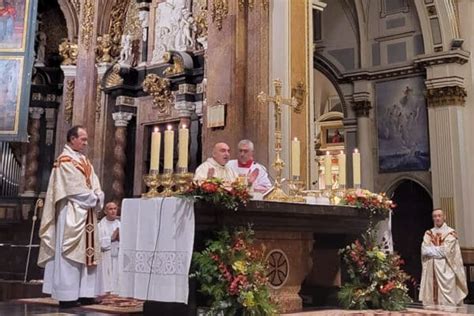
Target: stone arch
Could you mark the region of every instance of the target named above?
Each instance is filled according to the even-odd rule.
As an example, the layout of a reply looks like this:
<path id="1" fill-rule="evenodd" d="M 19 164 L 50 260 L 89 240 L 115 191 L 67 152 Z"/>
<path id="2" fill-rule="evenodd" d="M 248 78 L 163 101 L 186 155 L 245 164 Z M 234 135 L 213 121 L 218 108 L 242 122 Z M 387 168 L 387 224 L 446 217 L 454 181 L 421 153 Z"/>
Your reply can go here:
<path id="1" fill-rule="evenodd" d="M 431 186 L 421 179 L 411 174 L 402 174 L 400 175 L 399 175 L 393 180 L 389 182 L 383 187 L 382 188 L 381 192 L 386 192 L 389 196 L 393 193 L 402 182 L 407 181 L 411 181 L 415 183 L 424 189 L 430 196 L 431 197 L 433 197 Z"/>
<path id="2" fill-rule="evenodd" d="M 67 0 L 58 0 L 58 3 L 65 18 L 66 22 L 68 38 L 71 41 L 77 38 L 78 37 L 79 25 L 79 12 L 75 10 L 77 10 L 77 6 L 74 6 L 71 1 Z"/>

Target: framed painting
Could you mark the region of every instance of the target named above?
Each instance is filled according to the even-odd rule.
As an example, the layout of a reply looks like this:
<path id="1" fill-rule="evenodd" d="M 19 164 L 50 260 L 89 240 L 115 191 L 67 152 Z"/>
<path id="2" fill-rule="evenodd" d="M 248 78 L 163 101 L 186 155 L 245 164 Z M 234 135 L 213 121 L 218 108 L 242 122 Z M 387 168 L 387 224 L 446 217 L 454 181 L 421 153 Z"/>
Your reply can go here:
<path id="1" fill-rule="evenodd" d="M 430 169 L 430 160 L 428 126 L 428 120 L 426 102 L 424 94 L 425 88 L 423 77 L 414 77 L 390 81 L 382 82 L 376 84 L 376 113 L 378 137 L 378 154 L 379 168 L 380 172 L 392 172 L 425 171 Z"/>
<path id="2" fill-rule="evenodd" d="M 21 104 L 21 91 L 23 79 L 23 57 L 4 56 L 0 56 L 0 73 L 4 74 L 0 78 L 0 135 L 14 135 L 18 133 Z"/>
<path id="3" fill-rule="evenodd" d="M 345 141 L 344 136 L 344 129 L 342 121 L 336 120 L 338 121 L 329 121 L 321 122 L 320 126 L 321 130 L 320 132 L 321 142 L 321 150 L 334 150 L 343 149 Z"/>
<path id="4" fill-rule="evenodd" d="M 29 30 L 29 16 L 30 0 L 0 0 L 0 52 L 20 52 L 25 51 L 26 47 L 28 28 Z"/>

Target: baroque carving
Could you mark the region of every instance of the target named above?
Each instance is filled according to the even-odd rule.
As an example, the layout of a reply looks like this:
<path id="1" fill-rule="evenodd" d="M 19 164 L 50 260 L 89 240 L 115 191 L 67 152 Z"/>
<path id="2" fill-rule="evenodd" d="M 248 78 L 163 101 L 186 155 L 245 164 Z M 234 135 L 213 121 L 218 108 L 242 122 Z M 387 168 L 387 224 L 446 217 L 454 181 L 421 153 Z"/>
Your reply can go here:
<path id="1" fill-rule="evenodd" d="M 221 30 L 223 25 L 222 25 L 224 20 L 227 16 L 229 12 L 228 0 L 214 0 L 212 3 L 211 14 L 212 22 L 215 23 L 218 30 Z"/>
<path id="2" fill-rule="evenodd" d="M 207 40 L 208 28 L 208 22 L 207 18 L 208 14 L 208 0 L 200 0 L 198 1 L 193 1 L 193 14 L 195 18 L 196 26 L 196 37 L 198 42 L 202 45 L 203 41 Z"/>
<path id="3" fill-rule="evenodd" d="M 361 101 L 356 101 L 354 102 L 352 107 L 355 112 L 357 117 L 368 117 L 371 109 L 373 109 L 369 100 L 359 100 Z"/>
<path id="4" fill-rule="evenodd" d="M 74 96 L 74 89 L 75 83 L 73 79 L 67 79 L 66 84 L 66 88 L 64 106 L 64 118 L 67 123 L 70 124 L 72 123 L 73 110 Z"/>
<path id="5" fill-rule="evenodd" d="M 163 74 L 167 76 L 173 75 L 180 74 L 184 72 L 184 63 L 183 59 L 179 56 L 178 55 L 174 55 L 170 58 L 172 58 L 172 65 L 167 68 L 163 71 Z"/>
<path id="6" fill-rule="evenodd" d="M 72 3 L 78 17 L 80 14 L 80 0 L 70 0 L 71 2 Z"/>
<path id="7" fill-rule="evenodd" d="M 36 192 L 37 186 L 37 173 L 39 165 L 38 159 L 40 152 L 39 148 L 40 136 L 40 130 L 41 124 L 40 117 L 44 112 L 43 108 L 29 108 L 30 118 L 28 126 L 29 141 L 28 146 L 28 151 L 26 157 L 27 162 L 27 166 L 25 174 L 26 183 L 25 184 L 25 191 L 30 192 Z"/>
<path id="8" fill-rule="evenodd" d="M 111 51 L 113 47 L 113 43 L 110 34 L 103 34 L 102 36 L 98 36 L 97 40 L 96 61 L 98 62 L 111 63 L 113 59 L 111 55 Z"/>
<path id="9" fill-rule="evenodd" d="M 110 14 L 111 16 L 111 20 L 109 29 L 109 33 L 111 38 L 111 45 L 113 46 L 111 49 L 111 56 L 115 58 L 119 55 L 120 51 L 121 38 L 124 33 L 126 18 L 127 13 L 130 1 L 128 0 L 122 0 L 120 1 L 116 1 L 116 3 L 113 7 Z"/>
<path id="10" fill-rule="evenodd" d="M 63 39 L 61 43 L 58 48 L 60 56 L 62 57 L 63 61 L 62 60 L 62 65 L 75 65 L 77 61 L 78 51 L 78 44 L 72 42 L 67 39 Z"/>
<path id="11" fill-rule="evenodd" d="M 293 109 L 295 113 L 301 113 L 301 112 L 304 107 L 304 103 L 306 95 L 306 91 L 304 82 L 302 81 L 298 81 L 296 85 L 292 90 L 291 96 L 296 100 L 296 104 Z"/>
<path id="12" fill-rule="evenodd" d="M 96 87 L 96 106 L 95 113 L 96 121 L 99 122 L 101 117 L 102 107 L 102 103 L 101 105 L 102 99 L 102 91 L 100 83 L 100 81 L 98 81 Z"/>
<path id="13" fill-rule="evenodd" d="M 106 74 L 105 81 L 105 87 L 109 88 L 112 87 L 118 86 L 123 84 L 123 79 L 120 75 L 120 71 L 121 67 L 119 63 L 115 63 L 112 67 L 112 69 Z"/>
<path id="14" fill-rule="evenodd" d="M 465 99 L 467 95 L 466 89 L 462 87 L 458 86 L 447 86 L 444 87 L 428 89 L 427 98 L 428 106 L 432 107 L 443 106 L 463 106 L 465 103 Z"/>
<path id="15" fill-rule="evenodd" d="M 120 205 L 120 203 L 124 196 L 125 171 L 126 161 L 127 159 L 126 154 L 127 126 L 132 117 L 132 113 L 118 112 L 112 114 L 114 119 L 116 128 L 114 138 L 115 142 L 114 153 L 114 164 L 112 170 L 113 181 L 112 188 L 113 196 L 113 200 Z"/>
<path id="16" fill-rule="evenodd" d="M 94 0 L 85 0 L 84 5 L 84 12 L 82 17 L 81 34 L 81 42 L 83 43 L 84 47 L 87 51 L 90 49 L 93 33 L 93 24 L 95 11 L 94 8 Z"/>
<path id="17" fill-rule="evenodd" d="M 143 91 L 149 94 L 153 97 L 153 103 L 160 113 L 164 113 L 168 110 L 172 97 L 172 93 L 171 93 L 169 80 L 160 77 L 155 74 L 148 74 L 143 82 Z"/>

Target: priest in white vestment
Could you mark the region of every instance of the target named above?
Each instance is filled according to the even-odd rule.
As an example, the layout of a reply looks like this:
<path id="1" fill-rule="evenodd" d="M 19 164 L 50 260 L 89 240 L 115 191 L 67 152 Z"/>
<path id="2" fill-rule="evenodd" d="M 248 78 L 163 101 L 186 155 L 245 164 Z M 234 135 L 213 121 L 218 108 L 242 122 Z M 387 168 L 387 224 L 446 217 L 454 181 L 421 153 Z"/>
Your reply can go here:
<path id="1" fill-rule="evenodd" d="M 464 267 L 461 255 L 461 251 L 456 232 L 446 224 L 444 214 L 441 209 L 435 209 L 432 214 L 435 226 L 425 233 L 421 249 L 422 255 L 422 275 L 420 287 L 419 299 L 427 306 L 457 306 L 461 305 L 468 292 Z"/>
<path id="2" fill-rule="evenodd" d="M 118 209 L 117 204 L 113 202 L 108 202 L 105 207 L 104 212 L 106 216 L 99 222 L 98 226 L 101 250 L 101 260 L 98 266 L 98 277 L 99 279 L 101 292 L 110 293 L 118 293 L 119 289 L 119 285 L 118 282 L 119 278 L 118 261 L 120 233 L 119 234 L 120 222 L 117 218 Z"/>
<path id="3" fill-rule="evenodd" d="M 95 303 L 94 297 L 100 294 L 96 285 L 96 266 L 100 258 L 100 247 L 97 228 L 97 212 L 102 209 L 104 196 L 97 177 L 90 162 L 83 153 L 87 145 L 87 132 L 82 126 L 75 126 L 67 132 L 67 143 L 63 151 L 55 162 L 50 178 L 39 230 L 39 235 L 41 240 L 38 261 L 39 267 L 45 267 L 43 291 L 59 301 L 62 308 L 74 307 L 81 304 L 85 305 Z"/>
<path id="4" fill-rule="evenodd" d="M 238 174 L 231 168 L 226 165 L 230 158 L 230 148 L 227 144 L 223 143 L 218 143 L 214 145 L 211 158 L 209 158 L 198 167 L 195 172 L 194 181 L 201 181 L 213 178 L 218 178 L 226 182 L 233 182 L 237 180 Z"/>
<path id="5" fill-rule="evenodd" d="M 230 160 L 227 165 L 231 168 L 241 177 L 245 178 L 251 187 L 252 191 L 259 192 L 263 193 L 269 190 L 273 186 L 269 178 L 266 168 L 262 165 L 254 161 L 254 144 L 249 140 L 241 140 L 238 145 L 238 159 Z"/>

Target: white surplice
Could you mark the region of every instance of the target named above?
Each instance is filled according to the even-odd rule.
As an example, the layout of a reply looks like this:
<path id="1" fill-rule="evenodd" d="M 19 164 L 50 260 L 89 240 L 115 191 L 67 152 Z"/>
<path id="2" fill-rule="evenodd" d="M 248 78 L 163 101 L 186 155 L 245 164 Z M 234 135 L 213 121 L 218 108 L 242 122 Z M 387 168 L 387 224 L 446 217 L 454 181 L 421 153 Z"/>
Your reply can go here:
<path id="1" fill-rule="evenodd" d="M 467 295 L 468 292 L 466 278 L 459 244 L 455 230 L 444 224 L 442 226 L 433 228 L 425 233 L 421 249 L 422 255 L 422 276 L 420 286 L 419 300 L 425 305 L 431 305 L 454 306 L 462 304 L 463 300 Z"/>
<path id="2" fill-rule="evenodd" d="M 104 195 L 100 188 L 97 178 L 93 170 L 91 176 L 92 188 L 86 187 L 84 175 L 72 165 L 70 158 L 78 162 L 86 159 L 83 155 L 74 151 L 67 144 L 61 156 L 68 158 L 54 166 L 56 167 L 51 176 L 42 217 L 40 232 L 41 243 L 38 264 L 45 267 L 43 289 L 44 293 L 51 294 L 52 298 L 61 301 L 74 301 L 80 297 L 91 298 L 101 294 L 96 283 L 96 266 L 86 266 L 85 232 L 87 209 L 93 209 L 98 212 L 103 206 Z M 95 260 L 99 260 L 98 255 Z"/>
<path id="3" fill-rule="evenodd" d="M 227 164 L 227 166 L 234 170 L 238 175 L 248 176 L 251 173 L 258 169 L 259 172 L 257 177 L 252 185 L 252 190 L 262 191 L 264 192 L 268 190 L 273 186 L 269 178 L 267 170 L 264 166 L 258 163 L 253 162 L 250 167 L 251 168 L 239 167 L 238 160 L 230 160 Z"/>
<path id="4" fill-rule="evenodd" d="M 106 218 L 103 218 L 98 225 L 101 250 L 101 260 L 98 266 L 98 276 L 100 292 L 107 292 L 118 293 L 119 289 L 119 276 L 118 265 L 119 241 L 112 241 L 111 237 L 115 230 L 120 227 L 120 221 L 117 219 L 111 221 Z"/>
<path id="5" fill-rule="evenodd" d="M 194 179 L 196 181 L 202 181 L 208 179 L 208 173 L 211 168 L 215 170 L 214 171 L 213 178 L 218 178 L 224 181 L 229 182 L 233 182 L 237 180 L 238 174 L 231 168 L 226 165 L 224 166 L 220 165 L 217 161 L 212 158 L 209 158 L 204 162 L 196 169 Z"/>

